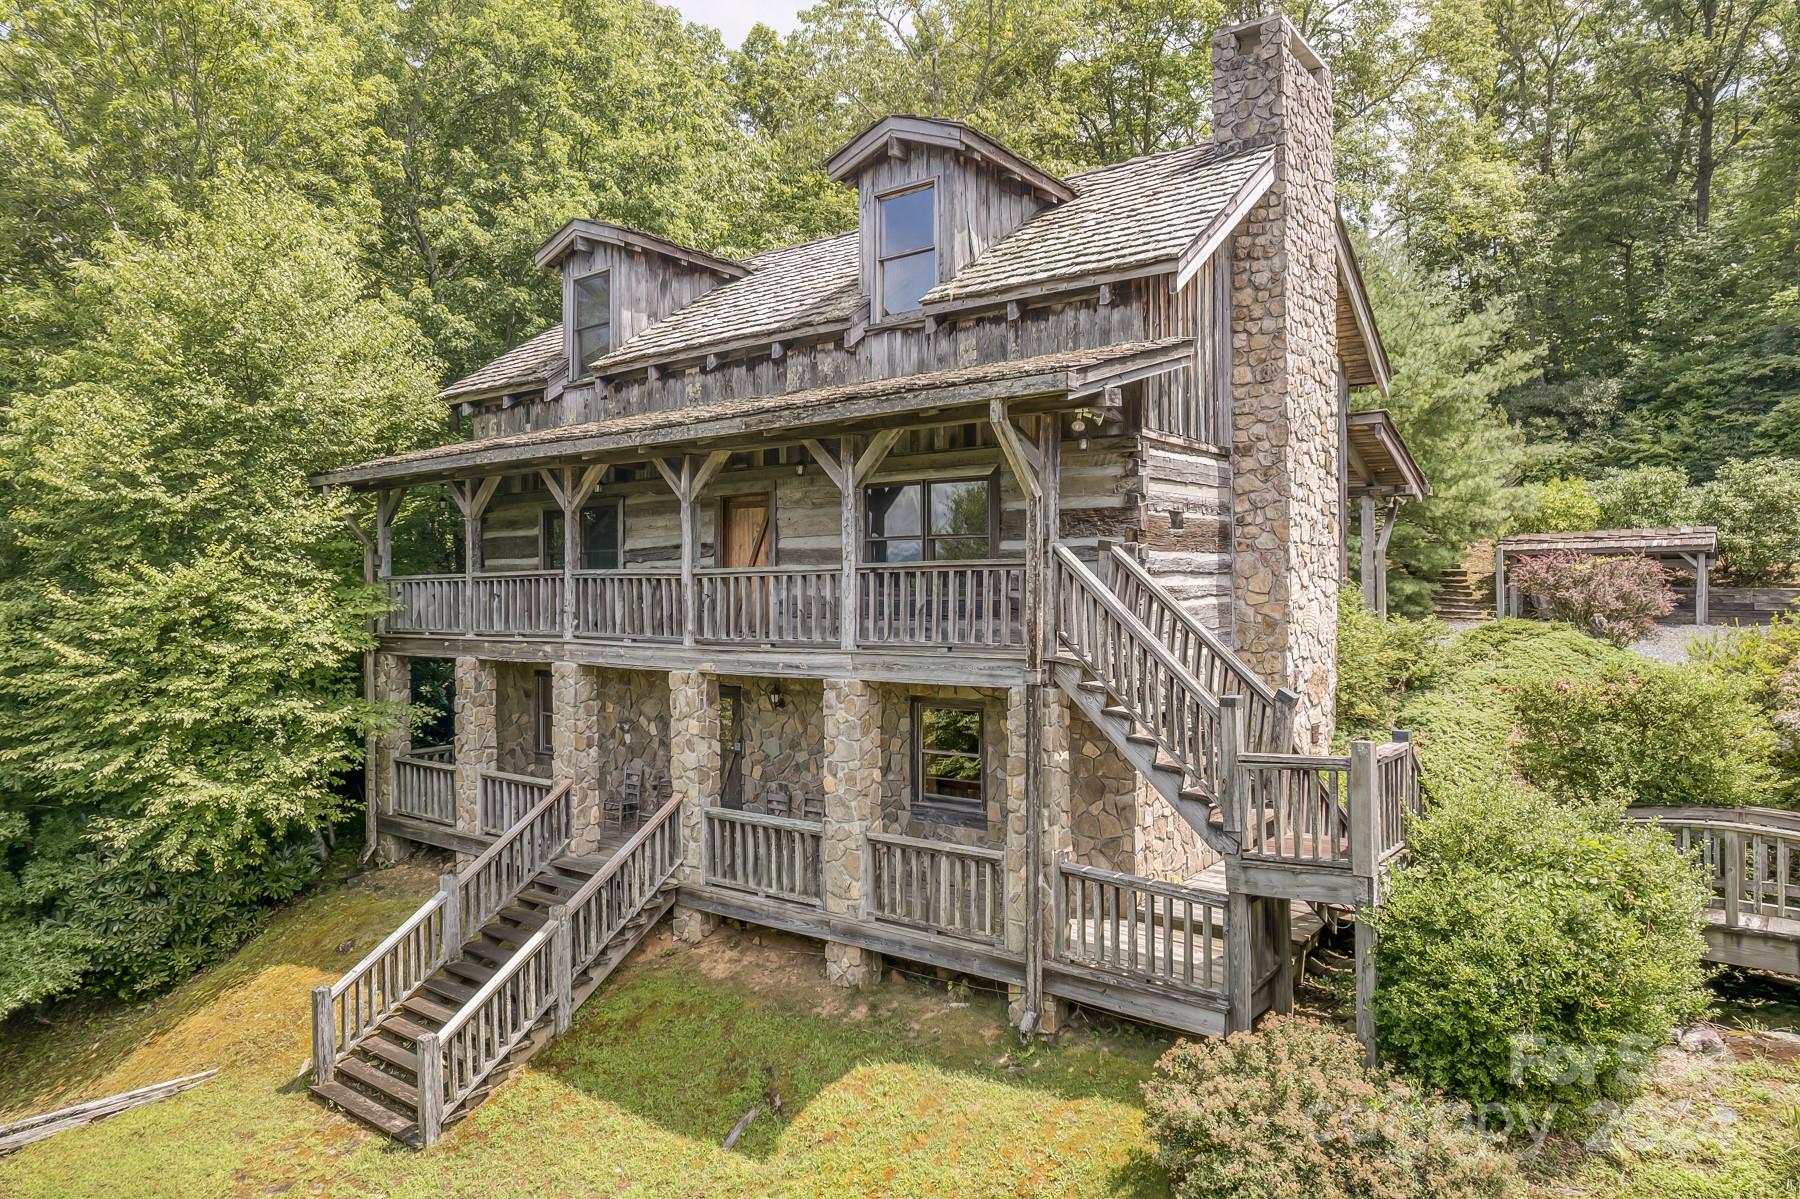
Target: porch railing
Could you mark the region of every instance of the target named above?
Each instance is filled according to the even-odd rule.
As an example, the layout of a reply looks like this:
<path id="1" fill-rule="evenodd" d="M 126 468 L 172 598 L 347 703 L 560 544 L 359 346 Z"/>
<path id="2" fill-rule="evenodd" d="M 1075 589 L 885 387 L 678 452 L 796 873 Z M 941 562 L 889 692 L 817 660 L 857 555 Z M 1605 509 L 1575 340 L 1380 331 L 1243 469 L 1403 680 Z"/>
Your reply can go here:
<path id="1" fill-rule="evenodd" d="M 466 575 L 418 575 L 389 578 L 387 586 L 395 607 L 382 621 L 383 630 L 390 633 L 461 633 L 467 628 Z"/>
<path id="2" fill-rule="evenodd" d="M 396 757 L 393 762 L 393 786 L 392 809 L 395 814 L 440 824 L 453 825 L 456 817 L 455 774 L 451 747 L 432 747 Z"/>
<path id="3" fill-rule="evenodd" d="M 841 572 L 834 568 L 758 568 L 704 569 L 695 575 L 696 633 L 703 640 L 733 642 L 838 645 L 841 614 Z"/>
<path id="4" fill-rule="evenodd" d="M 1024 564 L 1020 562 L 968 561 L 862 565 L 858 570 L 858 639 L 863 643 L 1018 648 L 1024 645 L 1023 615 Z"/>
<path id="5" fill-rule="evenodd" d="M 788 902 L 818 906 L 822 901 L 822 823 L 717 807 L 704 809 L 705 837 L 703 868 L 705 883 L 745 891 Z"/>
<path id="6" fill-rule="evenodd" d="M 1400 733 L 1392 742 L 1352 741 L 1347 755 L 1233 753 L 1235 776 L 1226 801 L 1230 809 L 1227 820 L 1238 828 L 1243 859 L 1339 870 L 1371 878 L 1382 863 L 1405 851 L 1408 825 L 1425 810 L 1414 745 Z"/>
<path id="7" fill-rule="evenodd" d="M 1635 822 L 1655 822 L 1666 830 L 1680 848 L 1696 856 L 1711 883 L 1710 908 L 1721 912 L 1721 923 L 1728 928 L 1742 927 L 1748 918 L 1800 920 L 1800 813 L 1757 807 L 1663 807 L 1641 806 L 1629 809 L 1626 818 Z"/>
<path id="8" fill-rule="evenodd" d="M 466 929 L 477 929 L 488 922 L 522 890 L 536 874 L 568 845 L 572 829 L 571 783 L 559 783 L 501 837 L 459 873 L 460 909 Z"/>
<path id="9" fill-rule="evenodd" d="M 521 819 L 549 794 L 553 786 L 552 780 L 531 776 L 495 771 L 481 771 L 478 778 L 478 824 L 480 832 L 486 835 L 499 835 L 514 827 Z"/>
<path id="10" fill-rule="evenodd" d="M 1223 1000 L 1227 994 L 1227 905 L 1225 896 L 1059 860 L 1053 898 L 1054 954 L 1059 962 L 1174 987 Z"/>
<path id="11" fill-rule="evenodd" d="M 574 577 L 574 631 L 577 636 L 660 641 L 680 641 L 684 634 L 681 601 L 681 574 L 669 571 L 611 571 L 607 572 L 577 572 Z"/>
<path id="12" fill-rule="evenodd" d="M 562 627 L 561 611 L 563 578 L 562 572 L 536 571 L 504 574 L 479 574 L 470 577 L 471 597 L 470 631 L 485 634 L 561 635 Z"/>
<path id="13" fill-rule="evenodd" d="M 972 940 L 997 943 L 1004 939 L 1004 887 L 1001 851 L 869 831 L 866 835 L 863 869 L 864 896 L 870 918 Z"/>

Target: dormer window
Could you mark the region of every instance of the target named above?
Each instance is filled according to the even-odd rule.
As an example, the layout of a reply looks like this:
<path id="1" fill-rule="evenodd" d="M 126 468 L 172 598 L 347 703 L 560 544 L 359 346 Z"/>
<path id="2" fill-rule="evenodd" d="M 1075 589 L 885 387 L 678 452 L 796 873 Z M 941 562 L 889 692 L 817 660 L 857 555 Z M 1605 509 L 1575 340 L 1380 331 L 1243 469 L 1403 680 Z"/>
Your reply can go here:
<path id="1" fill-rule="evenodd" d="M 899 315 L 919 310 L 923 295 L 937 283 L 937 258 L 935 238 L 935 188 L 931 182 L 881 196 L 878 200 L 878 230 L 877 259 L 880 308 L 884 316 Z"/>
<path id="2" fill-rule="evenodd" d="M 575 357 L 571 364 L 571 379 L 583 379 L 589 376 L 593 362 L 611 350 L 610 271 L 599 271 L 574 279 L 573 284 L 573 299 L 571 319 L 574 330 Z"/>

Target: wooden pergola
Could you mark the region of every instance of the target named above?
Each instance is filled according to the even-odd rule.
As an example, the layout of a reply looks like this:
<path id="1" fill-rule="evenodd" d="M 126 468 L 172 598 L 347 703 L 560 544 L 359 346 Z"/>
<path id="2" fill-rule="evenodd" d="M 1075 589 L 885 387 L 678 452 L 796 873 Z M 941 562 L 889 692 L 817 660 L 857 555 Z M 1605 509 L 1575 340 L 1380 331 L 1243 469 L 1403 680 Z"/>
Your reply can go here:
<path id="1" fill-rule="evenodd" d="M 1708 581 L 1710 561 L 1717 553 L 1717 529 L 1709 526 L 1518 534 L 1504 537 L 1497 543 L 1495 557 L 1496 615 L 1521 616 L 1524 599 L 1515 586 L 1509 591 L 1506 579 L 1506 559 L 1543 553 L 1572 552 L 1596 556 L 1639 556 L 1683 564 L 1693 572 L 1695 583 L 1695 624 L 1706 625 L 1708 614 Z"/>
<path id="2" fill-rule="evenodd" d="M 1385 615 L 1387 611 L 1387 548 L 1399 507 L 1406 499 L 1420 499 L 1431 495 L 1430 484 L 1412 456 L 1388 412 L 1378 409 L 1347 414 L 1346 423 L 1347 465 L 1345 499 L 1358 502 L 1358 530 L 1361 546 L 1361 581 L 1365 607 Z"/>

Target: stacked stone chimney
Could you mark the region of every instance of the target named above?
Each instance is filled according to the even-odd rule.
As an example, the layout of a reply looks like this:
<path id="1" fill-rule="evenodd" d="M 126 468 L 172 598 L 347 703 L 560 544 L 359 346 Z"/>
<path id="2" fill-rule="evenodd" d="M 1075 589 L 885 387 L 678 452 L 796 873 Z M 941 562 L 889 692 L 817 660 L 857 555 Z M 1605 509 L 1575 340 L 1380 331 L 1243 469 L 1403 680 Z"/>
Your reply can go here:
<path id="1" fill-rule="evenodd" d="M 1214 142 L 1227 154 L 1273 146 L 1274 184 L 1233 237 L 1232 354 L 1235 622 L 1238 651 L 1273 686 L 1290 686 L 1302 695 L 1296 726 L 1316 749 L 1329 743 L 1333 730 L 1342 502 L 1339 493 L 1338 374 L 1335 323 L 1337 284 L 1335 191 L 1332 158 L 1332 91 L 1329 71 L 1286 18 L 1274 15 L 1221 31 L 1213 39 Z"/>

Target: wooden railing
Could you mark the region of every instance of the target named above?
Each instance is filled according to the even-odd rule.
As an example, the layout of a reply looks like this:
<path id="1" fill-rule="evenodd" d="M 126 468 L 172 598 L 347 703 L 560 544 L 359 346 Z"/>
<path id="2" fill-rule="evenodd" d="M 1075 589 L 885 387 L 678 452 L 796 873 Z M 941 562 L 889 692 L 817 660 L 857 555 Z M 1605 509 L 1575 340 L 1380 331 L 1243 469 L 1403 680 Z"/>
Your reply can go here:
<path id="1" fill-rule="evenodd" d="M 427 750 L 396 757 L 393 762 L 393 810 L 395 814 L 453 826 L 456 818 L 455 769 L 452 760 L 437 756 L 437 750 Z M 434 755 L 426 758 L 422 753 Z"/>
<path id="2" fill-rule="evenodd" d="M 1348 784 L 1351 762 L 1348 756 L 1243 753 L 1237 756 L 1238 780 L 1232 794 L 1239 808 L 1236 817 L 1242 857 L 1348 868 L 1351 864 L 1348 809 Z"/>
<path id="3" fill-rule="evenodd" d="M 478 778 L 478 828 L 483 835 L 499 835 L 514 827 L 530 811 L 548 795 L 553 785 L 551 780 L 537 777 L 496 771 L 481 771 Z"/>
<path id="4" fill-rule="evenodd" d="M 1160 640 L 1065 545 L 1055 546 L 1055 594 L 1058 613 L 1057 630 L 1060 642 L 1156 740 L 1157 744 L 1196 782 L 1211 795 L 1219 795 L 1217 748 L 1222 713 L 1215 697 Z"/>
<path id="5" fill-rule="evenodd" d="M 1023 615 L 1024 563 L 979 560 L 932 562 L 865 565 L 858 569 L 858 640 L 864 643 L 1018 648 L 1024 645 Z"/>
<path id="6" fill-rule="evenodd" d="M 1000 850 L 963 846 L 871 831 L 866 833 L 863 867 L 864 898 L 870 918 L 978 941 L 998 942 L 1004 939 L 1004 892 L 1002 854 Z"/>
<path id="7" fill-rule="evenodd" d="M 467 626 L 466 591 L 467 577 L 462 575 L 415 575 L 388 579 L 387 586 L 395 607 L 382 621 L 383 630 L 390 633 L 461 633 Z"/>
<path id="8" fill-rule="evenodd" d="M 1384 860 L 1404 849 L 1408 824 L 1423 814 L 1423 796 L 1421 791 L 1418 758 L 1410 741 L 1401 739 L 1379 746 L 1375 753 L 1377 780 L 1375 788 L 1377 813 L 1374 829 L 1377 839 L 1376 857 Z"/>
<path id="9" fill-rule="evenodd" d="M 1800 813 L 1757 807 L 1663 807 L 1641 806 L 1629 809 L 1626 818 L 1635 822 L 1655 822 L 1668 831 L 1680 848 L 1696 856 L 1712 883 L 1711 907 L 1721 913 L 1721 923 L 1728 928 L 1743 928 L 1747 917 L 1800 921 Z"/>
<path id="10" fill-rule="evenodd" d="M 504 574 L 480 574 L 471 577 L 470 632 L 486 634 L 559 635 L 562 629 L 561 611 L 563 576 L 561 572 L 536 571 Z"/>
<path id="11" fill-rule="evenodd" d="M 420 761 L 442 764 L 453 764 L 455 753 L 453 744 L 435 746 L 410 748 L 404 756 Z"/>
<path id="12" fill-rule="evenodd" d="M 459 873 L 460 909 L 466 929 L 480 928 L 510 902 L 537 873 L 567 846 L 572 830 L 571 784 L 567 780 L 558 784 L 498 840 Z"/>
<path id="13" fill-rule="evenodd" d="M 575 575 L 574 630 L 578 636 L 665 641 L 680 641 L 685 633 L 681 601 L 681 576 L 678 572 L 614 571 L 610 572 L 580 572 Z"/>
<path id="14" fill-rule="evenodd" d="M 743 890 L 784 901 L 818 906 L 822 901 L 822 823 L 716 807 L 704 808 L 705 834 L 703 868 L 706 884 Z"/>
<path id="15" fill-rule="evenodd" d="M 1295 749 L 1293 723 L 1298 694 L 1288 689 L 1272 689 L 1242 663 L 1224 642 L 1198 622 L 1163 590 L 1127 550 L 1111 544 L 1101 558 L 1098 574 L 1126 608 L 1182 663 L 1192 677 L 1214 697 L 1236 693 L 1243 699 L 1242 746 L 1251 752 L 1288 752 Z"/>
<path id="16" fill-rule="evenodd" d="M 1057 961 L 1225 999 L 1227 990 L 1227 906 L 1225 896 L 1059 860 L 1053 899 L 1054 954 Z"/>
<path id="17" fill-rule="evenodd" d="M 841 612 L 841 572 L 835 568 L 796 568 L 760 567 L 703 570 L 696 573 L 696 635 L 702 640 L 732 642 L 839 645 Z"/>
<path id="18" fill-rule="evenodd" d="M 313 1062 L 318 1083 L 331 1082 L 337 1057 L 410 998 L 437 967 L 460 949 L 459 888 L 456 875 L 442 876 L 439 891 L 336 983 L 315 987 L 312 993 Z"/>
<path id="19" fill-rule="evenodd" d="M 662 806 L 607 863 L 562 907 L 570 934 L 570 969 L 575 975 L 587 970 L 608 947 L 621 930 L 673 876 L 681 862 L 683 849 L 679 799 L 671 799 Z"/>

